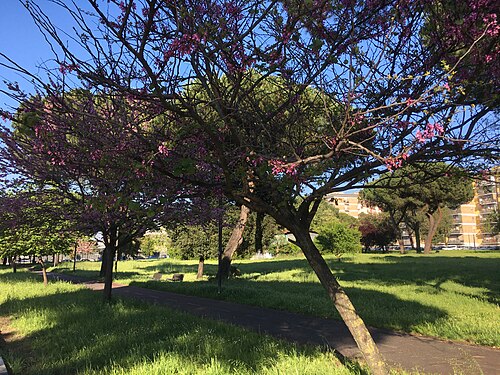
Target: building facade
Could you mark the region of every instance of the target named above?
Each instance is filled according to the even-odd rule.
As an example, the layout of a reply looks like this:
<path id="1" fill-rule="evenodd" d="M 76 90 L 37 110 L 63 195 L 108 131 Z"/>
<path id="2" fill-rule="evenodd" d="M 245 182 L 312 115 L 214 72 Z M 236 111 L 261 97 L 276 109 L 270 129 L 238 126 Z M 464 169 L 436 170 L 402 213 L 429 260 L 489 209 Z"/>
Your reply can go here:
<path id="1" fill-rule="evenodd" d="M 493 248 L 500 247 L 500 235 L 493 235 L 491 232 L 491 214 L 496 210 L 500 210 L 500 168 L 496 168 L 492 174 L 486 179 L 474 183 L 474 197 L 472 201 L 462 205 L 451 213 L 453 225 L 447 243 L 449 245 L 455 245 L 459 247 L 473 248 L 482 247 L 489 247 Z M 376 214 L 382 212 L 379 208 L 368 207 L 361 202 L 358 192 L 351 192 L 347 193 L 331 193 L 325 197 L 326 201 L 334 205 L 342 212 L 359 219 L 360 213 L 367 213 Z"/>
<path id="2" fill-rule="evenodd" d="M 326 195 L 325 200 L 339 209 L 340 212 L 345 213 L 358 219 L 361 213 L 368 214 L 377 214 L 382 212 L 378 207 L 371 207 L 367 206 L 360 200 L 359 196 L 359 192 L 341 192 L 337 193 L 333 193 Z"/>

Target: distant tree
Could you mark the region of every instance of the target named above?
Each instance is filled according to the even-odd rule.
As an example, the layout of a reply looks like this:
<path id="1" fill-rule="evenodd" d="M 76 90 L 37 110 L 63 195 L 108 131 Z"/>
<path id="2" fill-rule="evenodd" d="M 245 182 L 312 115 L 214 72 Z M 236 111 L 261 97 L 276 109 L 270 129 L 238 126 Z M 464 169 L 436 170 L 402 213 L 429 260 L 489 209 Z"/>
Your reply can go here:
<path id="1" fill-rule="evenodd" d="M 264 252 L 269 250 L 271 244 L 274 240 L 275 236 L 283 232 L 273 218 L 269 216 L 252 212 L 249 216 L 244 234 L 242 243 L 239 248 L 238 253 L 241 257 L 248 257 L 258 253 L 262 254 Z"/>
<path id="2" fill-rule="evenodd" d="M 361 251 L 361 242 L 360 244 L 361 234 L 357 228 L 352 228 L 345 224 L 340 222 L 332 222 L 324 225 L 320 230 L 318 235 L 315 240 L 315 241 L 319 246 L 321 253 L 333 253 L 339 260 L 343 255 L 351 253 L 356 253 Z"/>
<path id="3" fill-rule="evenodd" d="M 415 232 L 417 251 L 420 246 L 420 229 L 422 221 L 418 216 L 422 212 L 428 219 L 428 229 L 425 244 L 424 253 L 430 253 L 433 238 L 443 217 L 443 209 L 447 207 L 453 209 L 471 200 L 473 196 L 473 190 L 472 181 L 464 175 L 463 170 L 444 163 L 429 163 L 406 167 L 384 175 L 364 189 L 362 193 L 363 199 L 370 204 L 379 206 L 383 211 L 388 212 L 394 227 L 399 229 L 399 223 L 403 222 Z M 401 242 L 401 233 L 399 237 Z"/>
<path id="4" fill-rule="evenodd" d="M 358 223 L 356 218 L 345 213 L 339 211 L 339 209 L 332 204 L 325 201 L 322 201 L 319 205 L 318 210 L 316 214 L 311 223 L 311 230 L 318 231 L 323 227 L 328 224 L 334 222 L 340 222 L 345 224 L 351 227 L 356 227 Z"/>
<path id="5" fill-rule="evenodd" d="M 172 245 L 172 241 L 167 232 L 160 230 L 161 231 L 147 232 L 144 236 L 140 238 L 139 242 L 140 246 L 140 250 L 143 255 L 149 256 L 159 252 L 168 253 L 171 251 Z"/>
<path id="6" fill-rule="evenodd" d="M 442 243 L 446 243 L 451 233 L 453 227 L 452 210 L 446 206 L 442 208 L 442 218 L 438 225 L 434 236 L 432 240 L 432 244 Z M 422 215 L 421 226 L 420 226 L 422 234 L 425 236 L 427 236 L 429 232 L 429 221 L 426 216 Z"/>
<path id="7" fill-rule="evenodd" d="M 498 235 L 500 232 L 500 209 L 496 209 L 488 215 L 486 225 L 487 229 L 490 233 L 494 235 Z"/>
<path id="8" fill-rule="evenodd" d="M 53 190 L 26 190 L 21 192 L 11 193 L 0 198 L 0 220 L 1 224 L 0 235 L 0 258 L 9 257 L 15 273 L 16 271 L 16 257 L 23 255 L 38 257 L 38 261 L 42 266 L 44 284 L 47 284 L 47 278 L 43 256 L 51 255 L 55 257 L 59 254 L 68 254 L 76 243 L 78 237 L 82 234 L 74 230 L 75 226 L 68 218 L 67 211 L 70 207 L 64 205 Z"/>
<path id="9" fill-rule="evenodd" d="M 387 246 L 396 239 L 396 232 L 387 213 L 382 213 L 380 214 L 361 214 L 359 218 L 359 230 L 361 234 L 361 242 L 367 251 L 372 246 L 377 246 L 386 251 Z"/>

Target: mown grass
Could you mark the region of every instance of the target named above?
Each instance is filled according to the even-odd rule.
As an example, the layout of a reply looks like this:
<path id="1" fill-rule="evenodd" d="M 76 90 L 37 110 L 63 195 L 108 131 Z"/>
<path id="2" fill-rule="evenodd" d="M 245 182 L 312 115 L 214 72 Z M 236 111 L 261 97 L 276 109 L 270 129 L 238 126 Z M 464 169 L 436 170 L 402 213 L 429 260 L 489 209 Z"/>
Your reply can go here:
<path id="1" fill-rule="evenodd" d="M 498 323 L 500 295 L 500 252 L 447 251 L 426 256 L 413 254 L 361 254 L 339 262 L 332 258 L 328 259 L 330 266 L 345 288 L 364 320 L 370 325 L 453 340 L 461 340 L 489 346 L 500 346 L 500 327 Z M 257 261 L 241 260 L 235 261 L 243 276 L 224 282 L 223 294 L 218 294 L 215 280 L 216 264 L 210 261 L 206 266 L 207 277 L 200 281 L 195 280 L 197 261 L 162 260 L 156 261 L 132 261 L 120 262 L 116 280 L 122 283 L 151 288 L 226 300 L 325 317 L 339 318 L 321 285 L 305 260 L 300 257 Z M 176 272 L 186 273 L 184 283 L 150 280 L 155 271 L 170 274 Z M 77 274 L 92 278 L 97 277 L 98 263 L 83 262 L 78 264 Z M 57 271 L 70 271 L 61 266 Z"/>
<path id="2" fill-rule="evenodd" d="M 55 282 L 44 288 L 41 283 L 25 272 L 14 274 L 0 268 L 0 317 L 5 326 L 5 318 L 9 316 L 9 324 L 16 333 L 7 338 L 7 345 L 0 345 L 0 352 L 16 374 L 36 375 L 79 374 L 131 375 L 156 374 L 331 374 L 339 375 L 364 374 L 364 370 L 352 364 L 342 365 L 333 354 L 313 347 L 300 347 L 228 325 L 198 318 L 157 306 L 118 299 L 112 304 L 102 303 L 99 294 L 71 284 Z M 5 332 L 7 327 L 0 327 Z"/>

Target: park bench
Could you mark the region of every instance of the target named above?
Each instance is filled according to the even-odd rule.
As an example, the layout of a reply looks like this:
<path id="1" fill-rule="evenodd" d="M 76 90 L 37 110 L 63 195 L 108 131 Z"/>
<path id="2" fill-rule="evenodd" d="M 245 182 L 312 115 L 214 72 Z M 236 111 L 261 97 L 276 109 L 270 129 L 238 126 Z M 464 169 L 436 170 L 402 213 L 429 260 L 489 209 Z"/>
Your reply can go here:
<path id="1" fill-rule="evenodd" d="M 171 279 L 168 280 L 175 281 L 183 281 L 184 275 L 185 274 L 176 273 L 174 274 L 173 275 Z"/>
<path id="2" fill-rule="evenodd" d="M 161 280 L 161 279 L 163 275 L 162 273 L 155 273 L 152 278 L 152 279 L 157 281 Z"/>
<path id="3" fill-rule="evenodd" d="M 184 275 L 185 274 L 178 273 L 174 273 L 171 278 L 167 278 L 166 280 L 173 281 L 183 281 Z M 163 275 L 162 273 L 155 273 L 152 277 L 152 279 L 156 281 L 160 281 L 162 279 Z"/>

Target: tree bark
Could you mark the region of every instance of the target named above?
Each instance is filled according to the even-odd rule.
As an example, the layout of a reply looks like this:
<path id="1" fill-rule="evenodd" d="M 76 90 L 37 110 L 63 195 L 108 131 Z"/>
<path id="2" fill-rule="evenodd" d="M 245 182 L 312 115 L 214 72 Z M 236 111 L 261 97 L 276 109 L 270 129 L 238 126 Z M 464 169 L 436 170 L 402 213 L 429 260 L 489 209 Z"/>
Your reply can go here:
<path id="1" fill-rule="evenodd" d="M 404 245 L 404 241 L 402 237 L 402 236 L 399 235 L 401 234 L 398 234 L 399 238 L 397 239 L 398 241 L 399 246 L 400 250 L 401 255 L 406 253 Z"/>
<path id="2" fill-rule="evenodd" d="M 103 251 L 102 257 L 101 260 L 101 269 L 100 267 L 99 277 L 105 277 L 107 266 L 108 254 L 108 250 L 107 246 L 106 246 Z"/>
<path id="3" fill-rule="evenodd" d="M 256 215 L 255 236 L 255 249 L 257 254 L 263 254 L 263 225 L 264 213 L 259 212 L 258 211 Z"/>
<path id="4" fill-rule="evenodd" d="M 239 219 L 234 227 L 230 238 L 228 242 L 222 255 L 220 273 L 222 278 L 227 279 L 230 274 L 230 269 L 232 258 L 237 249 L 241 244 L 243 240 L 243 233 L 247 222 L 250 209 L 242 204 L 240 211 Z"/>
<path id="5" fill-rule="evenodd" d="M 427 215 L 429 220 L 429 230 L 425 241 L 424 254 L 430 254 L 430 253 L 432 249 L 432 241 L 434 237 L 440 223 L 442 219 L 443 214 L 440 206 L 436 211 L 437 215 L 436 219 L 433 214 L 428 213 Z"/>
<path id="6" fill-rule="evenodd" d="M 421 251 L 420 228 L 420 224 L 417 223 L 415 226 L 414 232 L 415 234 L 416 249 L 417 253 L 421 253 L 422 249 Z"/>
<path id="7" fill-rule="evenodd" d="M 77 251 L 77 247 L 78 247 L 77 243 L 75 243 L 74 250 L 73 258 L 74 256 L 73 263 L 73 272 L 77 271 L 76 270 Z"/>
<path id="8" fill-rule="evenodd" d="M 14 256 L 10 258 L 10 265 L 12 266 L 13 272 L 13 273 L 17 273 L 17 265 L 16 261 L 15 256 Z"/>
<path id="9" fill-rule="evenodd" d="M 104 287 L 103 296 L 106 301 L 110 301 L 111 299 L 112 290 L 113 272 L 113 261 L 115 254 L 116 250 L 116 246 L 112 244 L 109 244 L 108 252 L 107 250 L 106 255 L 107 259 L 105 263 L 106 269 L 105 267 L 104 280 Z"/>
<path id="10" fill-rule="evenodd" d="M 59 255 L 60 254 L 57 253 L 53 254 L 53 265 L 54 267 L 58 266 L 59 262 Z"/>
<path id="11" fill-rule="evenodd" d="M 348 328 L 372 373 L 375 375 L 387 375 L 388 371 L 385 362 L 367 328 L 363 321 L 357 313 L 352 303 L 340 285 L 311 239 L 308 231 L 295 230 L 294 234 L 300 247 L 323 286 L 327 291 L 337 310 Z"/>
<path id="12" fill-rule="evenodd" d="M 43 282 L 44 286 L 47 286 L 48 284 L 48 280 L 47 273 L 46 269 L 45 264 L 43 261 L 42 256 L 41 258 L 40 256 L 38 261 L 41 266 L 42 270 Z"/>
<path id="13" fill-rule="evenodd" d="M 112 292 L 113 272 L 113 262 L 117 249 L 117 241 L 118 231 L 116 227 L 112 227 L 109 232 L 109 240 L 106 244 L 106 250 L 105 248 L 106 257 L 104 273 L 104 285 L 103 296 L 105 301 L 110 301 Z"/>
<path id="14" fill-rule="evenodd" d="M 200 256 L 199 261 L 197 273 L 197 279 L 201 279 L 203 277 L 204 269 L 204 257 L 202 256 Z"/>

